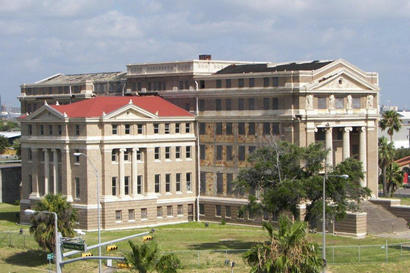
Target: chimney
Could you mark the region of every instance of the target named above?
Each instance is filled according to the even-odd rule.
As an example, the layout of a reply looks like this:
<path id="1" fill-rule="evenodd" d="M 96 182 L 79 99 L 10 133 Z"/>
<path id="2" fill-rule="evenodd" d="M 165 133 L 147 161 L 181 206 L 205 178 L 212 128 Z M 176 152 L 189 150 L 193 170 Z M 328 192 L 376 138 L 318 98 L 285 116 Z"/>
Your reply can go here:
<path id="1" fill-rule="evenodd" d="M 202 54 L 200 55 L 199 56 L 199 60 L 211 60 L 212 58 L 213 57 L 209 54 Z"/>

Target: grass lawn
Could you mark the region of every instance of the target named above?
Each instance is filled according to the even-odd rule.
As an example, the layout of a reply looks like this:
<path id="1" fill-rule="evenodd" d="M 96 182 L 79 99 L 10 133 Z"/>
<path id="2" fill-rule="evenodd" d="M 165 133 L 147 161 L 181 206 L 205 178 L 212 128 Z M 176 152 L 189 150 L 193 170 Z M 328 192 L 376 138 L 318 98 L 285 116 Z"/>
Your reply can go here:
<path id="1" fill-rule="evenodd" d="M 235 272 L 249 272 L 249 268 L 242 262 L 241 255 L 244 250 L 250 248 L 254 243 L 267 239 L 266 234 L 261 227 L 222 225 L 213 222 L 207 227 L 202 223 L 191 222 L 190 223 L 157 227 L 153 235 L 163 252 L 175 252 L 183 262 L 184 268 L 182 272 L 226 272 L 230 269 L 223 265 L 226 259 L 232 260 L 236 262 Z M 410 250 L 395 248 L 389 248 L 389 258 L 394 262 L 384 263 L 385 255 L 385 239 L 371 236 L 361 239 L 328 235 L 327 240 L 328 245 L 327 252 L 327 258 L 329 262 L 334 261 L 341 264 L 333 264 L 329 266 L 330 272 L 407 272 L 410 265 L 405 259 L 410 256 Z M 27 237 L 17 234 L 21 226 L 15 223 L 15 215 L 19 207 L 6 204 L 0 204 L 0 272 L 45 272 L 48 268 L 46 253 L 38 249 L 33 239 L 27 232 L 27 227 L 23 227 Z M 96 272 L 97 261 L 71 263 L 64 267 L 64 272 Z M 135 230 L 107 231 L 102 231 L 102 242 L 150 230 L 148 229 L 133 229 Z M 120 256 L 129 249 L 127 241 L 117 243 L 118 250 L 113 252 L 106 252 L 104 247 L 102 254 Z M 97 232 L 88 232 L 84 237 L 88 245 L 94 245 L 97 241 Z M 309 234 L 309 237 L 320 245 L 322 238 L 321 234 Z M 389 239 L 389 244 L 402 242 L 398 239 Z M 360 255 L 360 262 L 373 261 L 372 263 L 357 263 Z M 364 247 L 364 245 L 374 245 L 374 247 Z M 93 254 L 97 255 L 97 250 L 93 249 Z M 10 247 L 10 238 L 14 247 Z M 141 238 L 137 238 L 133 241 L 141 241 Z M 400 253 L 407 255 L 400 258 Z M 22 245 L 22 238 L 26 239 Z M 118 272 L 127 272 L 125 269 Z"/>

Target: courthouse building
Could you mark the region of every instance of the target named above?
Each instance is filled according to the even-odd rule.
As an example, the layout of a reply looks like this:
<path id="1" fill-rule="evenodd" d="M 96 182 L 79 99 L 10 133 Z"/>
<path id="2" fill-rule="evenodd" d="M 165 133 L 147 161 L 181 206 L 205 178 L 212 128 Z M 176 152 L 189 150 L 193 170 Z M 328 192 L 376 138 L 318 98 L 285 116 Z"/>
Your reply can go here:
<path id="1" fill-rule="evenodd" d="M 228 221 L 244 223 L 254 222 L 253 216 L 249 215 L 239 218 L 237 211 L 239 207 L 247 202 L 247 197 L 236 194 L 232 183 L 241 168 L 248 166 L 247 159 L 254 150 L 263 145 L 269 145 L 278 140 L 285 140 L 303 147 L 315 142 L 323 142 L 328 150 L 327 165 L 334 166 L 350 156 L 362 160 L 365 176 L 361 185 L 369 187 L 373 195 L 377 196 L 378 180 L 377 140 L 379 85 L 377 73 L 364 71 L 344 60 L 318 61 L 283 63 L 256 63 L 212 60 L 210 55 L 202 55 L 199 60 L 176 62 L 127 65 L 125 90 L 118 95 L 146 95 L 154 92 L 167 100 L 196 115 L 196 125 L 195 132 L 199 139 L 199 165 L 196 170 L 198 179 L 199 217 L 204 220 L 219 220 L 224 218 Z M 31 99 L 27 93 L 21 101 Z M 95 91 L 92 96 L 100 96 Z"/>
<path id="2" fill-rule="evenodd" d="M 97 178 L 93 165 L 97 170 L 101 186 L 100 190 L 102 229 L 113 229 L 169 223 L 179 223 L 194 219 L 194 209 L 196 198 L 196 138 L 194 132 L 194 115 L 157 96 L 108 97 L 102 96 L 66 105 L 44 105 L 36 111 L 22 119 L 22 176 L 23 180 L 21 210 L 28 208 L 47 193 L 62 193 L 80 213 L 80 227 L 88 230 L 97 228 L 96 210 L 97 206 L 96 192 Z M 87 157 L 80 155 L 74 153 L 83 153 Z"/>

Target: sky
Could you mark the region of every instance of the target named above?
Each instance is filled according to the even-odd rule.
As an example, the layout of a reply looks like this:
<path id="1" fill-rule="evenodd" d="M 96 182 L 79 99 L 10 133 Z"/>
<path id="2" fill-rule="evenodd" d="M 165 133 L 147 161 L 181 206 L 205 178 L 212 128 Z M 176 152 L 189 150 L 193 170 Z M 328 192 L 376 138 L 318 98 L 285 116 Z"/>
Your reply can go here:
<path id="1" fill-rule="evenodd" d="M 67 74 L 126 70 L 126 64 L 152 62 L 179 61 L 197 59 L 199 54 L 212 54 L 212 59 L 227 60 L 279 62 L 330 59 L 342 58 L 365 71 L 380 73 L 380 105 L 396 105 L 402 108 L 410 108 L 404 92 L 409 92 L 408 85 L 410 78 L 410 0 L 237 0 L 161 0 L 115 0 L 0 0 L 0 92 L 3 104 L 19 105 L 18 98 L 21 83 L 32 83 L 57 73 Z"/>

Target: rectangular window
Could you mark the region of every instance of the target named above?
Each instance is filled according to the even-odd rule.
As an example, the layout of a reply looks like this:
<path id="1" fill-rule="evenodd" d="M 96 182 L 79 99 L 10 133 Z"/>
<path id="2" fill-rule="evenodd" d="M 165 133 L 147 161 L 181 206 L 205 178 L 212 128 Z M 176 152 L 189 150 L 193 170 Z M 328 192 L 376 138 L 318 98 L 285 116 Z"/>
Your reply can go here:
<path id="1" fill-rule="evenodd" d="M 183 81 L 179 81 L 178 84 L 178 89 L 181 90 L 184 88 L 184 84 Z"/>
<path id="2" fill-rule="evenodd" d="M 338 109 L 343 109 L 344 107 L 344 98 L 342 97 L 336 97 L 335 104 L 335 108 Z"/>
<path id="3" fill-rule="evenodd" d="M 136 152 L 136 158 L 139 162 L 140 161 L 142 160 L 141 155 L 141 150 L 138 149 Z"/>
<path id="4" fill-rule="evenodd" d="M 226 176 L 227 192 L 227 194 L 232 194 L 233 192 L 233 183 L 232 185 L 233 179 L 233 175 L 232 173 L 228 173 Z"/>
<path id="5" fill-rule="evenodd" d="M 223 192 L 223 174 L 221 173 L 217 173 L 217 192 L 218 194 L 222 194 Z"/>
<path id="6" fill-rule="evenodd" d="M 272 110 L 278 110 L 279 108 L 279 102 L 278 97 L 277 99 L 276 97 L 272 99 Z"/>
<path id="7" fill-rule="evenodd" d="M 78 199 L 80 198 L 80 179 L 79 177 L 75 177 L 75 198 Z"/>
<path id="8" fill-rule="evenodd" d="M 238 110 L 244 110 L 244 99 L 240 98 L 238 100 Z"/>
<path id="9" fill-rule="evenodd" d="M 75 125 L 75 133 L 78 137 L 80 134 L 80 126 L 79 125 Z"/>
<path id="10" fill-rule="evenodd" d="M 31 194 L 33 192 L 32 177 L 32 175 L 28 175 L 28 179 L 29 191 Z"/>
<path id="11" fill-rule="evenodd" d="M 166 192 L 170 192 L 171 190 L 171 174 L 166 174 L 165 177 L 165 188 Z"/>
<path id="12" fill-rule="evenodd" d="M 129 161 L 129 151 L 127 148 L 124 152 L 124 159 L 123 157 L 124 161 Z"/>
<path id="13" fill-rule="evenodd" d="M 273 77 L 272 80 L 272 86 L 275 87 L 279 86 L 279 78 L 277 77 Z"/>
<path id="14" fill-rule="evenodd" d="M 206 124 L 204 123 L 199 123 L 199 131 L 200 135 L 205 135 L 206 133 Z"/>
<path id="15" fill-rule="evenodd" d="M 264 124 L 263 122 L 263 133 L 264 135 L 268 135 L 272 132 L 269 131 L 271 130 L 270 127 L 270 123 L 265 122 Z"/>
<path id="16" fill-rule="evenodd" d="M 201 99 L 199 101 L 199 105 L 198 108 L 199 106 L 199 111 L 205 111 L 205 100 Z"/>
<path id="17" fill-rule="evenodd" d="M 169 123 L 165 123 L 165 134 L 169 134 L 170 132 L 170 124 Z"/>
<path id="18" fill-rule="evenodd" d="M 250 110 L 254 110 L 255 108 L 255 99 L 253 98 L 249 98 L 248 101 L 248 109 Z"/>
<path id="19" fill-rule="evenodd" d="M 229 206 L 225 206 L 225 217 L 230 218 L 231 218 L 231 207 Z"/>
<path id="20" fill-rule="evenodd" d="M 167 215 L 168 217 L 172 217 L 173 215 L 173 207 L 171 206 L 167 206 Z"/>
<path id="21" fill-rule="evenodd" d="M 238 157 L 239 161 L 245 161 L 245 146 L 239 146 L 239 153 Z"/>
<path id="22" fill-rule="evenodd" d="M 242 88 L 243 86 L 244 88 L 244 79 L 242 78 L 240 79 L 238 79 L 238 87 Z"/>
<path id="23" fill-rule="evenodd" d="M 233 133 L 232 127 L 232 123 L 226 123 L 226 135 L 232 135 Z"/>
<path id="24" fill-rule="evenodd" d="M 112 177 L 112 195 L 115 196 L 117 195 L 117 177 Z"/>
<path id="25" fill-rule="evenodd" d="M 360 109 L 361 107 L 360 101 L 360 97 L 353 97 L 352 100 L 352 108 L 355 109 Z"/>
<path id="26" fill-rule="evenodd" d="M 221 205 L 216 205 L 216 215 L 217 217 L 221 217 Z"/>
<path id="27" fill-rule="evenodd" d="M 131 125 L 129 124 L 125 124 L 125 134 L 130 134 L 131 129 Z"/>
<path id="28" fill-rule="evenodd" d="M 229 111 L 232 109 L 232 103 L 231 99 L 226 99 L 225 102 L 225 108 L 228 112 Z"/>
<path id="29" fill-rule="evenodd" d="M 142 134 L 143 132 L 143 124 L 137 124 L 137 134 Z"/>
<path id="30" fill-rule="evenodd" d="M 249 87 L 254 87 L 255 85 L 255 78 L 249 78 Z"/>
<path id="31" fill-rule="evenodd" d="M 222 110 L 222 106 L 221 99 L 216 99 L 215 102 L 215 110 L 218 111 Z"/>
<path id="32" fill-rule="evenodd" d="M 163 211 L 162 206 L 158 206 L 157 209 L 157 217 L 162 217 L 163 215 Z"/>
<path id="33" fill-rule="evenodd" d="M 115 220 L 118 221 L 122 221 L 122 211 L 120 210 L 116 210 L 115 213 Z"/>
<path id="34" fill-rule="evenodd" d="M 80 156 L 75 156 L 75 163 L 79 163 L 80 161 Z M 80 152 L 77 148 L 75 151 L 75 153 L 79 153 Z"/>
<path id="35" fill-rule="evenodd" d="M 216 124 L 216 134 L 218 135 L 222 135 L 222 124 L 223 123 L 219 122 L 217 123 Z"/>
<path id="36" fill-rule="evenodd" d="M 221 88 L 222 86 L 222 82 L 219 78 L 219 80 L 216 80 L 216 88 Z"/>
<path id="37" fill-rule="evenodd" d="M 190 133 L 190 123 L 185 123 L 185 133 Z"/>
<path id="38" fill-rule="evenodd" d="M 199 204 L 199 213 L 200 215 L 204 215 L 205 213 L 205 209 L 204 204 Z"/>
<path id="39" fill-rule="evenodd" d="M 29 135 L 32 135 L 32 125 L 28 125 L 28 131 Z M 60 124 L 60 126 L 61 126 L 61 125 Z"/>
<path id="40" fill-rule="evenodd" d="M 155 185 L 154 183 L 155 189 L 155 193 L 159 193 L 160 191 L 160 174 L 156 174 L 155 177 Z"/>
<path id="41" fill-rule="evenodd" d="M 231 79 L 226 79 L 225 82 L 226 88 L 231 88 Z"/>
<path id="42" fill-rule="evenodd" d="M 159 160 L 160 158 L 160 147 L 155 147 L 154 150 L 154 158 L 155 160 Z"/>
<path id="43" fill-rule="evenodd" d="M 176 123 L 175 126 L 175 133 L 180 133 L 180 123 Z"/>
<path id="44" fill-rule="evenodd" d="M 249 156 L 250 155 L 256 150 L 256 146 L 249 146 L 248 149 Z"/>
<path id="45" fill-rule="evenodd" d="M 263 77 L 264 87 L 269 87 L 269 85 L 270 79 L 268 77 L 265 77 L 264 79 Z"/>
<path id="46" fill-rule="evenodd" d="M 272 134 L 275 135 L 279 135 L 280 133 L 280 127 L 279 123 L 275 122 L 273 123 L 272 124 Z"/>
<path id="47" fill-rule="evenodd" d="M 32 159 L 32 150 L 30 149 L 28 149 L 28 161 L 31 161 Z"/>
<path id="48" fill-rule="evenodd" d="M 186 146 L 185 150 L 186 148 L 186 158 L 191 158 L 191 146 Z"/>
<path id="49" fill-rule="evenodd" d="M 222 145 L 216 145 L 216 160 L 222 160 Z"/>
<path id="50" fill-rule="evenodd" d="M 40 135 L 44 135 L 44 125 L 40 125 Z"/>
<path id="51" fill-rule="evenodd" d="M 159 132 L 159 124 L 157 123 L 152 124 L 154 125 L 154 134 L 158 134 Z"/>
<path id="52" fill-rule="evenodd" d="M 270 99 L 268 98 L 263 98 L 263 106 L 264 110 L 269 110 L 270 106 Z"/>
<path id="53" fill-rule="evenodd" d="M 165 147 L 165 159 L 170 159 L 170 151 L 171 147 Z"/>
<path id="54" fill-rule="evenodd" d="M 253 123 L 248 123 L 248 135 L 255 135 L 255 123 L 251 122 Z"/>
<path id="55" fill-rule="evenodd" d="M 180 158 L 180 154 L 181 148 L 180 146 L 176 146 L 175 149 L 176 153 L 175 154 L 176 159 L 179 159 Z"/>
<path id="56" fill-rule="evenodd" d="M 207 193 L 206 192 L 206 172 L 200 172 L 200 190 L 201 194 Z"/>
<path id="57" fill-rule="evenodd" d="M 49 130 L 49 135 L 53 135 L 53 126 L 51 125 L 48 126 Z"/>
<path id="58" fill-rule="evenodd" d="M 180 173 L 176 173 L 176 192 L 181 192 L 181 175 Z"/>
<path id="59" fill-rule="evenodd" d="M 206 146 L 202 144 L 200 146 L 200 159 L 203 160 L 207 157 L 205 157 L 206 155 Z"/>
<path id="60" fill-rule="evenodd" d="M 327 109 L 327 98 L 325 97 L 318 97 L 318 109 Z"/>
<path id="61" fill-rule="evenodd" d="M 241 135 L 245 135 L 245 123 L 241 122 L 239 123 L 238 124 L 238 134 Z"/>
<path id="62" fill-rule="evenodd" d="M 192 179 L 191 181 L 192 176 L 191 173 L 186 173 L 186 187 L 187 191 L 190 191 L 188 192 L 192 191 Z"/>
<path id="63" fill-rule="evenodd" d="M 147 209 L 148 208 L 142 208 L 141 211 L 141 219 L 147 219 L 148 218 Z"/>
<path id="64" fill-rule="evenodd" d="M 178 205 L 177 208 L 177 214 L 179 215 L 183 215 L 183 205 Z"/>
<path id="65" fill-rule="evenodd" d="M 205 81 L 204 80 L 200 80 L 199 83 L 199 87 L 200 89 L 204 89 L 205 87 Z"/>
<path id="66" fill-rule="evenodd" d="M 135 220 L 135 210 L 133 209 L 129 209 L 128 212 L 128 220 L 131 221 Z"/>
<path id="67" fill-rule="evenodd" d="M 142 194 L 142 175 L 138 175 L 137 178 L 137 194 Z"/>
<path id="68" fill-rule="evenodd" d="M 112 125 L 112 134 L 115 135 L 118 133 L 118 125 Z"/>
<path id="69" fill-rule="evenodd" d="M 130 189 L 129 184 L 130 178 L 129 176 L 125 176 L 124 179 L 124 193 L 125 195 L 129 195 L 130 194 L 129 187 Z"/>
<path id="70" fill-rule="evenodd" d="M 62 125 L 58 125 L 58 135 L 62 135 Z"/>
<path id="71" fill-rule="evenodd" d="M 226 148 L 226 159 L 227 161 L 231 161 L 233 160 L 232 147 L 231 145 L 227 145 Z"/>

